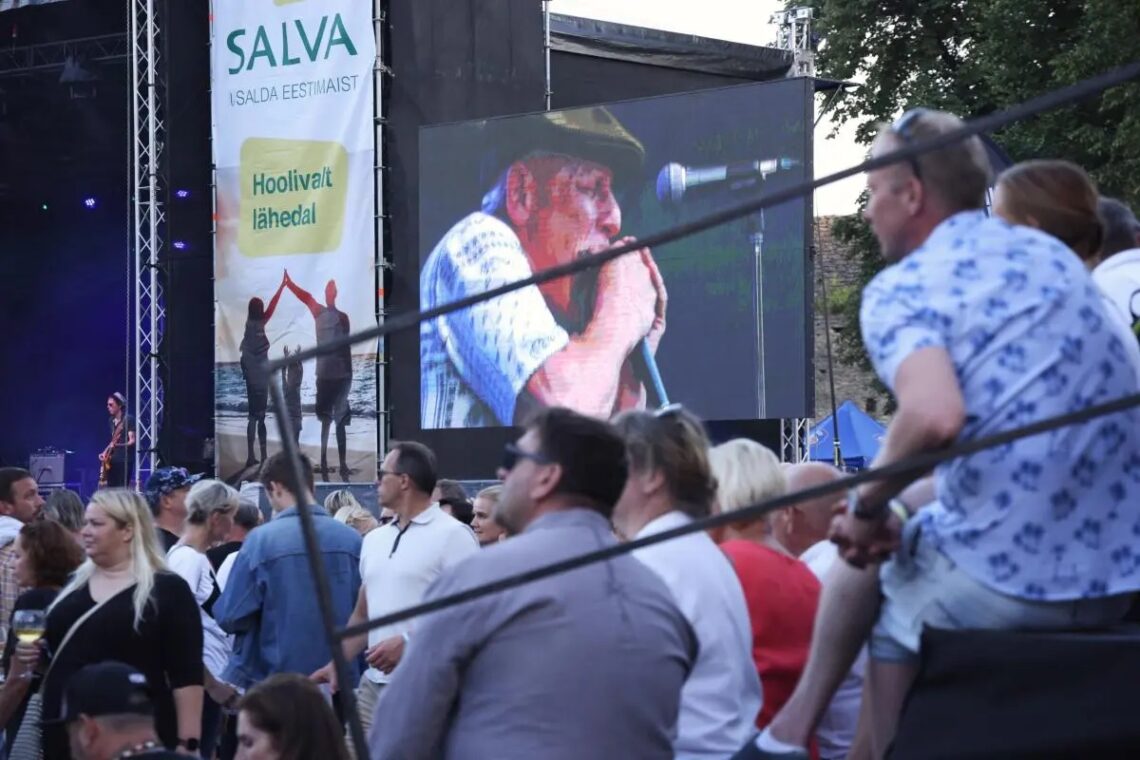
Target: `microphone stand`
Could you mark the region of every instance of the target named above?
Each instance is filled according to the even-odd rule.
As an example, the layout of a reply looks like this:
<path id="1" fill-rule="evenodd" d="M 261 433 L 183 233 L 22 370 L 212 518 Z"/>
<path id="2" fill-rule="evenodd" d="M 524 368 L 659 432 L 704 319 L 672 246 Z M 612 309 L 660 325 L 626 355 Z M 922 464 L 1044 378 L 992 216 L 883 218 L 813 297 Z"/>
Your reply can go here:
<path id="1" fill-rule="evenodd" d="M 647 394 L 652 393 L 656 400 L 656 404 L 650 404 L 647 397 L 647 408 L 655 407 L 660 409 L 669 405 L 670 401 L 666 391 L 656 362 L 646 340 L 642 339 L 639 343 L 637 351 L 633 354 L 635 370 L 645 383 L 647 390 Z"/>
<path id="2" fill-rule="evenodd" d="M 751 217 L 753 228 L 750 238 L 754 257 L 758 332 L 757 330 L 758 381 L 757 392 L 759 419 L 767 419 L 766 380 L 766 366 L 764 328 L 765 324 L 763 288 L 764 283 L 763 272 L 763 249 L 765 222 L 764 212 L 762 209 L 759 214 Z"/>

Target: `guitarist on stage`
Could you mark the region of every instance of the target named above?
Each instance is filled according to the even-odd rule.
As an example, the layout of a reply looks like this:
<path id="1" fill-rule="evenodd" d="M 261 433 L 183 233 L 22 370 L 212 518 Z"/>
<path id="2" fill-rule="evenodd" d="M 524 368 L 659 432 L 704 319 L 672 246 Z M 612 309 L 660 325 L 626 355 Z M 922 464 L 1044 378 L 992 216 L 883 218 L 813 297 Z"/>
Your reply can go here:
<path id="1" fill-rule="evenodd" d="M 125 413 L 125 399 L 122 393 L 116 392 L 107 397 L 107 407 L 109 418 L 110 442 L 99 457 L 101 466 L 99 487 L 129 487 L 131 480 L 134 448 L 136 441 L 133 418 Z"/>

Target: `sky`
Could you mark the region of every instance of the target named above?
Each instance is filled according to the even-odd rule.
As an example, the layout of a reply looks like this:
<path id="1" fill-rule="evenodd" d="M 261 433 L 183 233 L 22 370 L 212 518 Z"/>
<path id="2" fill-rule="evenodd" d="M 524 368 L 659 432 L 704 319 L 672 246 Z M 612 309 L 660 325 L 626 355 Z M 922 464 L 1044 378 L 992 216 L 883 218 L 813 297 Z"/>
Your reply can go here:
<path id="1" fill-rule="evenodd" d="M 775 46 L 778 28 L 768 23 L 771 14 L 783 8 L 784 3 L 779 0 L 551 0 L 550 12 L 756 45 Z M 821 177 L 861 162 L 865 157 L 865 149 L 854 141 L 855 124 L 841 124 L 835 139 L 828 137 L 835 125 L 825 116 L 816 128 L 814 153 L 815 175 Z M 855 176 L 817 191 L 814 204 L 817 217 L 854 213 L 857 198 L 865 183 L 863 176 Z M 821 95 L 816 108 L 823 104 Z"/>

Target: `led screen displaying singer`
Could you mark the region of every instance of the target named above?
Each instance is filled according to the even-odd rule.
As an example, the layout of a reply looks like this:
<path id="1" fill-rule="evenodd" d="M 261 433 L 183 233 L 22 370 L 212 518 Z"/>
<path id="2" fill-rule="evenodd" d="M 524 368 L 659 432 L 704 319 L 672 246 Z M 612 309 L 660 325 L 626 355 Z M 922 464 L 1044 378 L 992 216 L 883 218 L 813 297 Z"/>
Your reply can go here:
<path id="1" fill-rule="evenodd" d="M 518 424 L 539 406 L 564 406 L 602 417 L 645 405 L 646 389 L 634 371 L 633 356 L 643 338 L 653 354 L 665 330 L 667 292 L 651 252 L 647 248 L 577 275 L 526 288 L 423 324 L 421 335 L 421 406 L 424 427 L 471 427 Z M 641 168 L 644 147 L 603 107 L 549 113 L 511 136 L 510 148 L 498 154 L 510 159 L 483 200 L 482 208 L 458 221 L 435 247 L 420 273 L 421 305 L 424 309 L 529 276 L 536 271 L 604 250 L 621 238 L 622 214 L 613 185 Z"/>
<path id="2" fill-rule="evenodd" d="M 420 336 L 421 426 L 428 429 L 519 425 L 535 408 L 558 405 L 601 417 L 673 400 L 721 420 L 761 417 L 770 383 L 764 376 L 765 315 L 784 320 L 774 328 L 795 347 L 780 347 L 779 380 L 792 390 L 787 417 L 804 408 L 804 204 L 800 202 L 650 251 L 648 247 L 575 275 L 532 286 L 423 323 Z M 736 88 L 421 129 L 420 306 L 426 310 L 586 257 L 758 191 L 776 175 L 803 176 L 805 97 L 779 97 L 786 114 L 756 96 L 757 86 Z M 762 122 L 774 114 L 773 128 Z"/>

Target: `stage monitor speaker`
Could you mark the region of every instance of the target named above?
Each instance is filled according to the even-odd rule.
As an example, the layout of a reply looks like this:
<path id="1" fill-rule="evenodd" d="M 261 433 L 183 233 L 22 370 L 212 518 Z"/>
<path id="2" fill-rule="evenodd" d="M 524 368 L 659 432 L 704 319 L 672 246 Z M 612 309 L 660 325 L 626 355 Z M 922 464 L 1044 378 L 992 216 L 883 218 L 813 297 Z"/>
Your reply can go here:
<path id="1" fill-rule="evenodd" d="M 28 469 L 39 485 L 60 485 L 66 483 L 66 460 L 67 456 L 65 452 L 52 450 L 36 452 L 30 456 Z"/>

